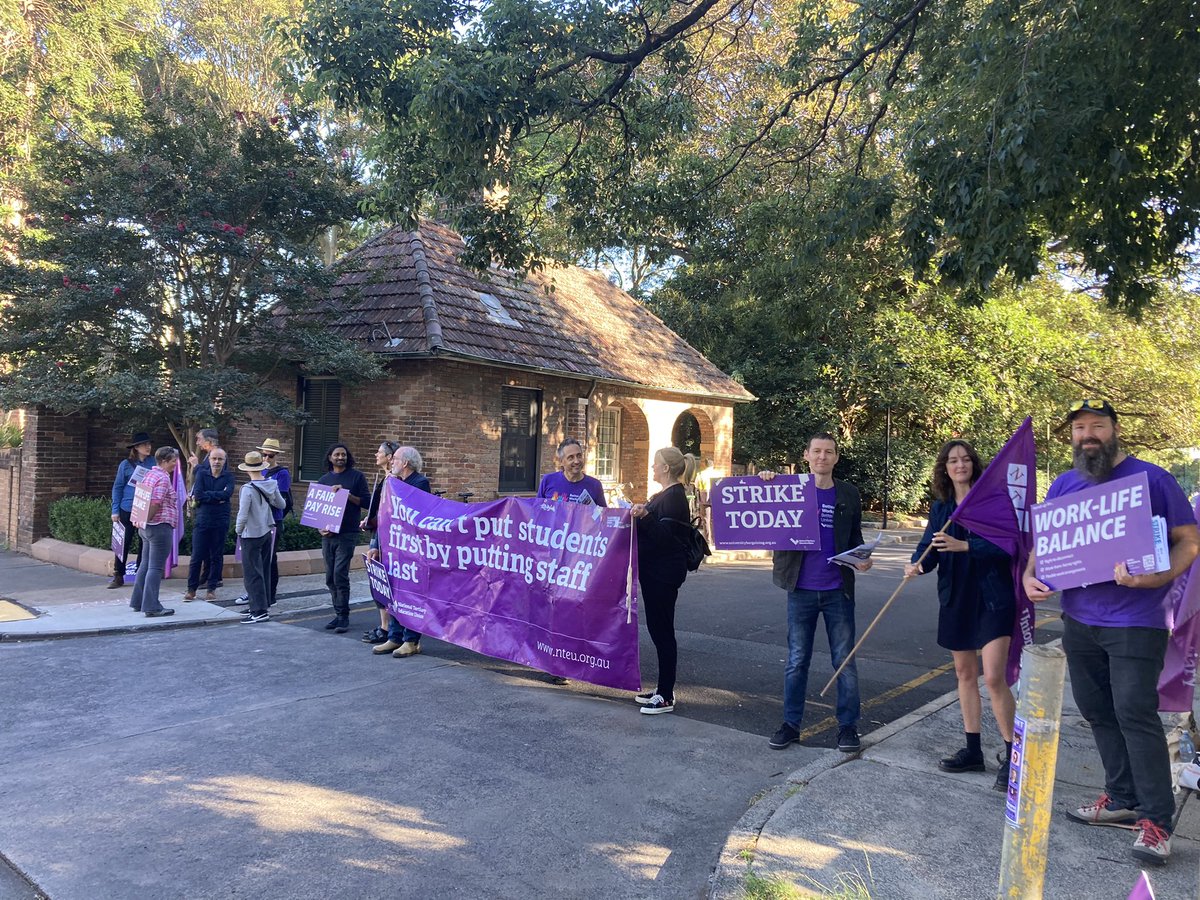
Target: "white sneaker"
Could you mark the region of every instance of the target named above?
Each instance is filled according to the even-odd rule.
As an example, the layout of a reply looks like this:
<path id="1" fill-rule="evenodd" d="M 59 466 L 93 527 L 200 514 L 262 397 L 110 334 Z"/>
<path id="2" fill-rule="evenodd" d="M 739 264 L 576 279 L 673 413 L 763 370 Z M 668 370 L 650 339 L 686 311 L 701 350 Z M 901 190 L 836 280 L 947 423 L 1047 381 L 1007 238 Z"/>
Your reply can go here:
<path id="1" fill-rule="evenodd" d="M 1132 849 L 1132 855 L 1140 860 L 1160 865 L 1164 864 L 1170 856 L 1171 850 L 1170 842 L 1172 838 L 1167 831 L 1147 819 L 1142 819 L 1137 822 L 1138 834 Z"/>
<path id="2" fill-rule="evenodd" d="M 641 714 L 652 715 L 671 713 L 674 709 L 674 705 L 673 701 L 669 702 L 659 694 L 655 694 L 650 699 L 640 710 Z"/>

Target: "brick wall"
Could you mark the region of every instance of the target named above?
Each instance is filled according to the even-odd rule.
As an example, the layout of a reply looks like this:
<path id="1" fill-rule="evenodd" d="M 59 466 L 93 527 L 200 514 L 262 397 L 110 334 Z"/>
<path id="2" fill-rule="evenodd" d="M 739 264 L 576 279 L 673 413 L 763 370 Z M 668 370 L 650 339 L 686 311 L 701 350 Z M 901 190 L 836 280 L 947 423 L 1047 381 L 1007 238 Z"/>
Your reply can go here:
<path id="1" fill-rule="evenodd" d="M 343 389 L 340 411 L 340 437 L 350 448 L 370 484 L 375 477 L 374 452 L 384 439 L 415 446 L 423 456 L 430 483 L 453 499 L 459 491 L 472 491 L 474 501 L 497 498 L 502 385 L 539 389 L 543 400 L 538 472 L 554 471 L 556 445 L 569 434 L 593 446 L 599 411 L 615 403 L 622 407 L 621 481 L 633 481 L 635 499 L 644 499 L 652 486 L 648 481 L 651 432 L 669 435 L 673 421 L 687 409 L 701 422 L 702 453 L 716 457 L 718 468 L 728 472 L 732 443 L 732 406 L 717 402 L 654 391 L 637 391 L 580 380 L 450 360 L 409 360 L 392 362 L 387 380 Z M 75 481 L 67 492 L 107 497 L 117 465 L 125 455 L 130 429 L 100 419 L 74 429 L 83 439 L 64 443 L 58 454 L 75 456 L 56 477 L 57 491 L 65 488 L 73 464 Z M 302 505 L 307 484 L 298 480 L 295 426 L 275 421 L 242 422 L 220 436 L 232 467 L 268 436 L 279 440 L 285 452 L 281 459 L 297 481 L 296 504 Z M 166 429 L 149 429 L 157 446 L 174 443 Z M 289 396 L 296 388 L 290 375 L 278 384 Z M 68 431 L 66 418 L 53 420 L 60 431 Z M 53 437 L 48 419 L 43 442 Z M 237 473 L 239 486 L 246 476 Z"/>
<path id="2" fill-rule="evenodd" d="M 20 518 L 20 492 L 22 448 L 17 448 L 0 449 L 0 523 L 4 523 L 3 541 L 5 548 L 16 548 L 18 539 L 18 525 Z"/>
<path id="3" fill-rule="evenodd" d="M 21 516 L 17 531 L 16 550 L 28 551 L 36 540 L 48 534 L 48 514 L 50 503 L 69 495 L 81 495 L 87 492 L 89 464 L 88 439 L 88 422 L 83 416 L 58 414 L 38 408 L 27 411 L 22 450 L 22 465 L 19 498 Z"/>

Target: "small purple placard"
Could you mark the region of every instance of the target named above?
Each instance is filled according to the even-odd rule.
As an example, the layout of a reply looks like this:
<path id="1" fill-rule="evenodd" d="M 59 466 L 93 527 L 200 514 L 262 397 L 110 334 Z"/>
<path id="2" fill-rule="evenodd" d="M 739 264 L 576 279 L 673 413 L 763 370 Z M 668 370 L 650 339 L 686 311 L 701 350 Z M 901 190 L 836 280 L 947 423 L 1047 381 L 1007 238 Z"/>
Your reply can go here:
<path id="1" fill-rule="evenodd" d="M 314 483 L 309 485 L 300 521 L 304 525 L 330 532 L 339 532 L 350 496 L 349 490 L 336 490 L 332 487 Z"/>
<path id="2" fill-rule="evenodd" d="M 112 524 L 110 545 L 112 550 L 116 557 L 120 558 L 123 554 L 123 549 L 125 537 L 125 527 L 123 523 L 115 520 Z"/>
<path id="3" fill-rule="evenodd" d="M 780 475 L 767 482 L 755 475 L 725 478 L 715 482 L 710 493 L 712 529 L 715 547 L 724 549 L 820 550 L 820 518 L 815 485 L 810 475 Z"/>
<path id="4" fill-rule="evenodd" d="M 1115 564 L 1124 561 L 1132 575 L 1157 571 L 1149 485 L 1146 473 L 1139 473 L 1065 495 L 1032 507 L 1034 544 L 1037 579 L 1058 590 L 1113 581 Z"/>
<path id="5" fill-rule="evenodd" d="M 364 565 L 368 578 L 369 588 L 373 599 L 379 607 L 386 609 L 393 599 L 387 571 L 382 563 L 363 555 Z"/>

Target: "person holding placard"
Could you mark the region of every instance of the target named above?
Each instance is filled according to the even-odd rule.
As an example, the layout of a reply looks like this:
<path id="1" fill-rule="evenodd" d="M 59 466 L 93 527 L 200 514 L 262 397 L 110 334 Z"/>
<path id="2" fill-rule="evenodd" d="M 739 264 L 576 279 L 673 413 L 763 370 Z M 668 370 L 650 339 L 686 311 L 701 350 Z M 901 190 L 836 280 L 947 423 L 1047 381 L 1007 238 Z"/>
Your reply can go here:
<path id="1" fill-rule="evenodd" d="M 635 695 L 643 714 L 652 715 L 674 712 L 675 704 L 674 690 L 677 666 L 677 644 L 674 626 L 675 608 L 679 590 L 688 575 L 686 552 L 679 534 L 690 523 L 690 510 L 685 487 L 694 477 L 696 462 L 691 454 L 684 454 L 675 447 L 667 447 L 655 452 L 652 466 L 653 478 L 664 488 L 646 503 L 633 505 L 631 512 L 637 528 L 638 577 L 646 626 L 657 651 L 658 663 L 658 684 L 655 691 Z"/>
<path id="2" fill-rule="evenodd" d="M 406 658 L 420 654 L 421 634 L 402 624 L 384 610 L 383 614 L 388 622 L 385 642 L 372 648 L 373 653 L 379 655 L 390 654 L 395 658 Z M 421 455 L 413 446 L 403 446 L 396 449 L 391 458 L 391 474 L 410 486 L 427 493 L 431 492 L 430 482 L 422 472 L 423 462 Z M 380 543 L 377 531 L 373 536 L 368 554 L 373 559 L 380 559 Z"/>
<path id="3" fill-rule="evenodd" d="M 140 535 L 145 551 L 139 564 L 130 604 L 133 609 L 144 613 L 146 617 L 172 616 L 176 610 L 160 605 L 159 590 L 179 519 L 178 498 L 172 475 L 179 462 L 179 453 L 175 448 L 164 446 L 156 451 L 154 457 L 156 465 L 139 481 L 130 520 L 140 528 Z"/>
<path id="4" fill-rule="evenodd" d="M 269 621 L 271 543 L 275 538 L 274 511 L 284 508 L 285 501 L 276 482 L 264 478 L 263 471 L 269 467 L 258 450 L 247 452 L 238 469 L 249 474 L 250 481 L 240 489 L 238 514 L 234 528 L 240 540 L 245 594 L 249 601 L 248 613 L 240 620 L 244 625 Z"/>
<path id="5" fill-rule="evenodd" d="M 123 587 L 128 557 L 137 530 L 130 520 L 130 516 L 136 485 L 154 464 L 152 457 L 152 440 L 146 432 L 140 432 L 132 436 L 132 442 L 128 446 L 128 457 L 119 464 L 112 488 L 112 507 L 111 518 L 114 523 L 120 523 L 124 530 L 120 553 L 115 555 L 114 576 L 107 588 L 113 589 Z M 137 558 L 139 566 L 145 552 L 140 541 Z"/>
<path id="6" fill-rule="evenodd" d="M 979 651 L 982 651 L 983 671 L 993 710 L 1006 749 L 994 786 L 999 791 L 1007 790 L 1012 747 L 1015 701 L 1006 679 L 1006 666 L 1016 610 L 1011 556 L 999 547 L 956 524 L 946 524 L 984 469 L 972 444 L 958 438 L 945 444 L 936 458 L 931 483 L 934 500 L 925 533 L 912 554 L 912 560 L 905 568 L 905 577 L 912 577 L 937 569 L 939 606 L 937 643 L 953 654 L 966 746 L 939 762 L 939 768 L 948 772 L 986 771 L 981 745 L 981 701 L 978 682 L 980 672 Z"/>
<path id="7" fill-rule="evenodd" d="M 855 644 L 854 570 L 867 571 L 872 565 L 870 558 L 852 567 L 832 563 L 829 558 L 864 543 L 861 525 L 861 499 L 856 487 L 832 476 L 839 457 L 836 437 L 824 431 L 811 437 L 803 454 L 816 489 L 821 541 L 819 550 L 773 550 L 773 584 L 787 592 L 788 652 L 784 688 L 784 721 L 768 743 L 772 749 L 783 749 L 799 740 L 817 620 L 824 617 L 834 670 L 843 664 Z M 839 726 L 837 745 L 842 752 L 856 752 L 862 748 L 857 726 L 861 711 L 856 663 L 852 660 L 837 678 L 836 718 Z M 758 473 L 764 482 L 773 480 L 775 472 Z"/>
<path id="8" fill-rule="evenodd" d="M 377 548 L 379 544 L 377 532 L 377 523 L 379 507 L 386 478 L 391 474 L 393 456 L 398 448 L 398 443 L 390 441 L 383 441 L 376 450 L 375 461 L 377 468 L 365 521 L 362 525 L 362 530 L 371 534 L 370 548 Z M 365 633 L 361 640 L 366 644 L 381 645 L 387 641 L 387 633 L 391 619 L 386 609 L 380 608 L 380 625 Z"/>
<path id="9" fill-rule="evenodd" d="M 1186 496 L 1170 472 L 1129 455 L 1121 447 L 1117 412 L 1107 400 L 1087 399 L 1073 403 L 1068 412 L 1074 467 L 1057 478 L 1048 490 L 1047 501 L 1144 472 L 1149 482 L 1151 515 L 1164 517 L 1169 543 L 1169 569 L 1159 572 L 1131 575 L 1125 561 L 1113 559 L 1112 580 L 1062 591 L 1063 643 L 1075 703 L 1090 726 L 1105 772 L 1105 788 L 1097 800 L 1067 811 L 1070 818 L 1088 825 L 1133 827 L 1137 833 L 1131 853 L 1141 861 L 1162 864 L 1169 858 L 1175 806 L 1169 750 L 1158 710 L 1158 685 L 1169 637 L 1168 609 L 1164 602 L 1173 580 L 1188 569 L 1200 551 L 1200 531 Z M 1034 603 L 1050 598 L 1055 590 L 1037 577 L 1036 554 L 1031 554 L 1023 579 L 1025 591 Z"/>
<path id="10" fill-rule="evenodd" d="M 361 513 L 368 506 L 370 493 L 364 474 L 355 468 L 355 460 L 348 447 L 341 443 L 334 443 L 327 452 L 325 462 L 326 472 L 317 483 L 333 488 L 334 493 L 345 489 L 348 493 L 348 500 L 338 532 L 321 529 L 323 556 L 326 568 L 326 581 L 335 615 L 325 627 L 340 634 L 348 631 L 350 585 L 349 572 L 360 530 Z"/>

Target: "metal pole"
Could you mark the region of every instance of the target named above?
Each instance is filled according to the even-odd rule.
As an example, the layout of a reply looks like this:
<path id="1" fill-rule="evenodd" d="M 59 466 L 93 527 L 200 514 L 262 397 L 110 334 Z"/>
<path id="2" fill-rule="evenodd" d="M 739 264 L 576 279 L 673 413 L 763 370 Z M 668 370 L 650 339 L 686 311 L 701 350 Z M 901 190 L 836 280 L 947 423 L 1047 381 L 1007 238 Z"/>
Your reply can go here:
<path id="1" fill-rule="evenodd" d="M 1066 656 L 1058 647 L 1031 645 L 1022 652 L 1020 700 L 1017 704 L 1010 778 L 1006 799 L 1006 812 L 998 896 L 1002 900 L 1019 900 L 1042 897 L 1059 736 L 1059 724 L 1063 698 Z"/>
<path id="2" fill-rule="evenodd" d="M 888 525 L 889 490 L 890 486 L 890 458 L 891 424 L 892 407 L 890 401 L 887 406 L 886 415 L 885 456 L 885 473 L 883 499 L 882 529 L 886 530 Z"/>

